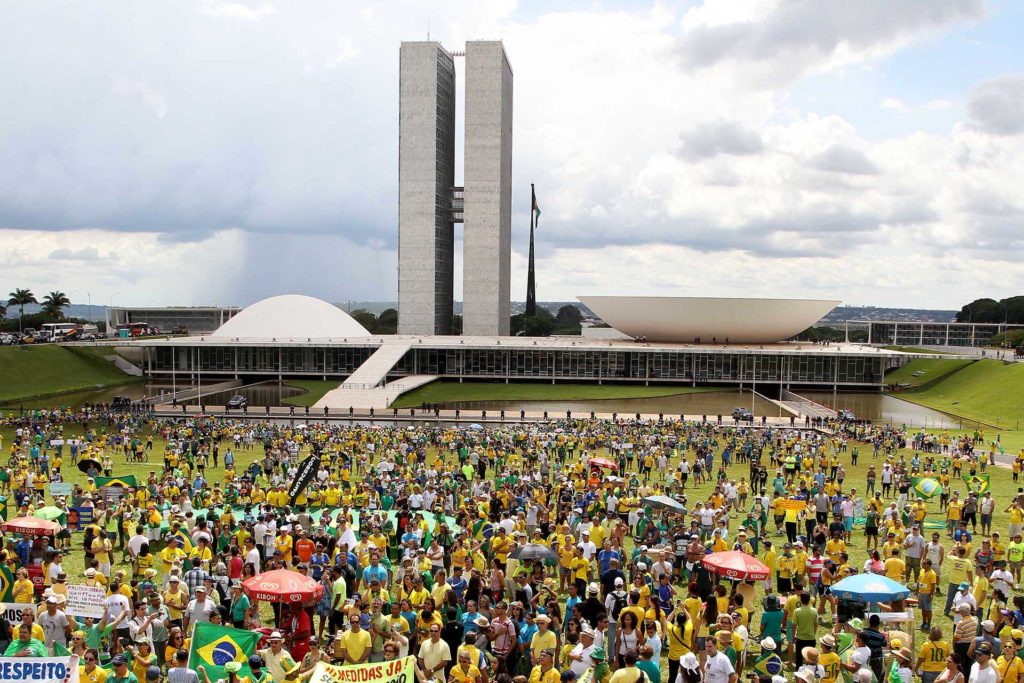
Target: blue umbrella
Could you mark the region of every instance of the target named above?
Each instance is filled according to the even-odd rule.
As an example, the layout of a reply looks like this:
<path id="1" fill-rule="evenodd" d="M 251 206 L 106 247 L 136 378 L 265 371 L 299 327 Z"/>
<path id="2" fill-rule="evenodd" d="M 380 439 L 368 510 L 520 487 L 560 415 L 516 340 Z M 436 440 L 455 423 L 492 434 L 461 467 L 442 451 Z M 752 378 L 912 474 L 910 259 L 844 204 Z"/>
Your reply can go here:
<path id="1" fill-rule="evenodd" d="M 850 576 L 840 581 L 832 586 L 832 594 L 840 599 L 855 600 L 866 602 L 887 602 L 909 598 L 911 592 L 907 587 L 882 575 L 866 573 Z"/>
<path id="2" fill-rule="evenodd" d="M 477 423 L 473 423 L 469 425 L 469 429 L 474 430 L 482 430 L 483 426 Z"/>

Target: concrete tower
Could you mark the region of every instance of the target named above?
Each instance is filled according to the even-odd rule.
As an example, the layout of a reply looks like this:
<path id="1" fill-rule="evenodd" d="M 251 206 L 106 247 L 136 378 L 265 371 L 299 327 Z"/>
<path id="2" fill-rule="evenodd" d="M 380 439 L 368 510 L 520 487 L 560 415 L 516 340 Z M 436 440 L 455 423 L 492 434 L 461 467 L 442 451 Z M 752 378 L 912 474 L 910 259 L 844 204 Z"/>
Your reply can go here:
<path id="1" fill-rule="evenodd" d="M 453 314 L 454 229 L 451 211 L 455 161 L 455 70 L 452 56 L 437 42 L 402 42 L 400 50 L 399 195 L 399 333 L 416 335 L 451 334 Z"/>
<path id="2" fill-rule="evenodd" d="M 466 43 L 465 123 L 463 333 L 467 335 L 506 336 L 510 333 L 510 267 L 511 245 L 513 74 L 501 41 L 475 41 Z"/>

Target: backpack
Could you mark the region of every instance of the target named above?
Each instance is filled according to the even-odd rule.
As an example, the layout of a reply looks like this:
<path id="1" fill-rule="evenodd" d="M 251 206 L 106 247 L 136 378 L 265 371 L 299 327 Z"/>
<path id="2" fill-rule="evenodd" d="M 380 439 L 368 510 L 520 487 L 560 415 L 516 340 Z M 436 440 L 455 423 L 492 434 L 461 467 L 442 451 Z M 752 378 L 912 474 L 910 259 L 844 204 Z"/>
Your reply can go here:
<path id="1" fill-rule="evenodd" d="M 627 605 L 627 596 L 624 591 L 620 596 L 618 592 L 613 592 L 612 595 L 613 599 L 612 612 L 611 616 L 613 620 L 617 621 L 621 612 Z"/>

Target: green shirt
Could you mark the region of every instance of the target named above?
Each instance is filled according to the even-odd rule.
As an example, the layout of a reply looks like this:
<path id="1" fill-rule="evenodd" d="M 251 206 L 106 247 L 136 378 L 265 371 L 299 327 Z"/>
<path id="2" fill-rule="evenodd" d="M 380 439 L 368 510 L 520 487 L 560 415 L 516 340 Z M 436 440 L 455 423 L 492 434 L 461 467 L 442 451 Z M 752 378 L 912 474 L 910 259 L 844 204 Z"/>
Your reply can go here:
<path id="1" fill-rule="evenodd" d="M 816 640 L 816 633 L 817 613 L 816 609 L 808 605 L 797 608 L 794 614 L 794 639 L 811 641 Z"/>
<path id="2" fill-rule="evenodd" d="M 91 649 L 100 649 L 103 639 L 112 633 L 113 629 L 111 626 L 107 626 L 101 631 L 98 623 L 85 630 L 85 642 L 87 647 Z"/>
<path id="3" fill-rule="evenodd" d="M 49 656 L 44 643 L 34 638 L 27 643 L 23 643 L 20 639 L 15 639 L 8 647 L 4 654 L 5 657 L 10 657 L 23 650 L 28 649 L 33 657 L 45 657 Z"/>

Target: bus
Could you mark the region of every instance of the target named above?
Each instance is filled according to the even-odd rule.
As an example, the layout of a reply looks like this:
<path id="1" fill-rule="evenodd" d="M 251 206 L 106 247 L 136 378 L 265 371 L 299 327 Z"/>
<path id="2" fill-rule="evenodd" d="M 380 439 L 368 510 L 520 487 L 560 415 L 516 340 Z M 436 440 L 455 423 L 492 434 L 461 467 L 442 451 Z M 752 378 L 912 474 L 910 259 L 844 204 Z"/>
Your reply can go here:
<path id="1" fill-rule="evenodd" d="M 124 323 L 117 325 L 117 337 L 122 338 L 146 336 L 157 333 L 145 322 L 133 322 L 131 323 Z"/>
<path id="2" fill-rule="evenodd" d="M 42 325 L 41 330 L 40 338 L 47 341 L 55 341 L 53 342 L 74 340 L 78 337 L 79 327 L 77 323 L 66 322 L 64 323 L 46 323 Z"/>

